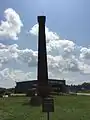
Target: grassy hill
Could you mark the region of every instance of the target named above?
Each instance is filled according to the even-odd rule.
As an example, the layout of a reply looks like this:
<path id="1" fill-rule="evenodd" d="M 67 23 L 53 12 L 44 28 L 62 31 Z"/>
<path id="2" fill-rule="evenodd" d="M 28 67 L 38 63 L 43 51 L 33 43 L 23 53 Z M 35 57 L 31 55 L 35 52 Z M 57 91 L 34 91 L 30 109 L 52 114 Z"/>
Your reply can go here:
<path id="1" fill-rule="evenodd" d="M 55 104 L 55 112 L 50 114 L 50 119 L 53 120 L 89 120 L 90 118 L 90 96 L 54 96 Z M 10 97 L 8 98 L 0 98 L 0 120 L 47 120 L 46 115 L 46 113 L 42 113 L 42 108 L 40 107 L 33 107 L 28 104 L 29 98 L 27 97 Z"/>

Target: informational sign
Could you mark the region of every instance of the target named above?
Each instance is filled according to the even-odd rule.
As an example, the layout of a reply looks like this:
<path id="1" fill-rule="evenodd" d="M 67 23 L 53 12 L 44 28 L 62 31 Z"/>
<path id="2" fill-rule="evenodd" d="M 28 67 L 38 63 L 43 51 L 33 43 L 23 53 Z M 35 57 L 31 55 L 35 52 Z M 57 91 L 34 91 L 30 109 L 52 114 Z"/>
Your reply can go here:
<path id="1" fill-rule="evenodd" d="M 45 98 L 43 99 L 42 108 L 42 112 L 54 112 L 54 102 L 53 98 L 47 97 L 49 98 Z"/>

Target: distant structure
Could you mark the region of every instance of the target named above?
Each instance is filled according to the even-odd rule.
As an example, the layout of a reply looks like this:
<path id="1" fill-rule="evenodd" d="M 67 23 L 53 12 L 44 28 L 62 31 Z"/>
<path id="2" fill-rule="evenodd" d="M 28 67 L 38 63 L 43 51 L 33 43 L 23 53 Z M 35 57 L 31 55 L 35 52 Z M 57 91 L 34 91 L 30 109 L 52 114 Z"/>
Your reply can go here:
<path id="1" fill-rule="evenodd" d="M 16 85 L 15 89 L 15 93 L 28 93 L 28 91 L 32 89 L 36 89 L 37 88 L 38 80 L 30 80 L 32 81 L 27 81 L 17 82 Z M 52 86 L 53 91 L 56 92 L 60 92 L 65 93 L 66 92 L 65 89 L 66 85 L 66 81 L 64 80 L 48 79 L 48 83 L 51 87 Z"/>

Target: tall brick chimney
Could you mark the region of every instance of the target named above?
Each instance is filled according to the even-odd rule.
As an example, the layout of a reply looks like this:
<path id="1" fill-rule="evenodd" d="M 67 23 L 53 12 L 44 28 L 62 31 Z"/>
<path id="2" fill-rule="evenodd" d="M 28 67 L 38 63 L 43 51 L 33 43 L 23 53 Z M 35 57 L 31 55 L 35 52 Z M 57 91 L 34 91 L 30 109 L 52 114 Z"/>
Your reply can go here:
<path id="1" fill-rule="evenodd" d="M 39 31 L 38 32 L 38 79 L 37 77 L 38 81 L 38 91 L 40 96 L 47 96 L 49 91 L 48 88 L 48 74 L 47 59 L 46 44 L 46 40 L 45 29 L 45 25 L 46 17 L 44 16 L 38 16 Z"/>

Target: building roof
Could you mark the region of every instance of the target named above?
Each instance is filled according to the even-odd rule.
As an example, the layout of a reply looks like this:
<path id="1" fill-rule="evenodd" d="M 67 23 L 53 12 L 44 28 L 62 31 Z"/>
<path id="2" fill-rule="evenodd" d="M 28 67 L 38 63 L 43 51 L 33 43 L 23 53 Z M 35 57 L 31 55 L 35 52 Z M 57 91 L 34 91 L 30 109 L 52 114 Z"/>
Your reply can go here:
<path id="1" fill-rule="evenodd" d="M 65 80 L 55 79 L 47 79 L 50 81 L 59 81 L 57 82 L 61 81 L 59 82 L 65 82 Z M 23 83 L 30 82 L 34 82 L 35 81 L 36 82 L 38 80 L 28 80 L 30 81 L 25 81 L 15 82 L 18 83 Z"/>

